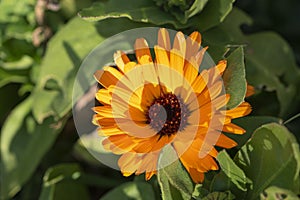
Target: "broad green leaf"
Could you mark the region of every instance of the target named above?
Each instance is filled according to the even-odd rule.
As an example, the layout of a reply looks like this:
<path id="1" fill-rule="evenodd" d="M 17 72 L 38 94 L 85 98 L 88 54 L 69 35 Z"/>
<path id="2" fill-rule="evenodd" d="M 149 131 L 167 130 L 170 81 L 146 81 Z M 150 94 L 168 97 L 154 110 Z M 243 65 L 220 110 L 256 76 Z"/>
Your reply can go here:
<path id="1" fill-rule="evenodd" d="M 245 191 L 247 190 L 246 185 L 249 181 L 242 169 L 239 168 L 230 157 L 224 149 L 223 151 L 219 152 L 217 158 L 217 160 L 221 168 L 222 172 L 226 174 L 226 175 L 230 180 L 233 184 L 241 190 Z"/>
<path id="2" fill-rule="evenodd" d="M 79 0 L 60 0 L 59 4 L 60 6 L 60 11 L 66 18 L 70 18 L 76 15 L 78 11 L 79 10 L 86 7 L 90 6 L 92 2 L 92 0 L 87 0 L 83 1 Z"/>
<path id="3" fill-rule="evenodd" d="M 231 44 L 234 48 L 234 46 L 245 45 L 245 36 L 241 29 L 241 25 L 251 25 L 252 21 L 251 18 L 242 11 L 235 7 L 232 10 L 224 20 L 221 24 L 208 30 L 203 33 L 203 37 L 204 43 L 208 43 L 208 45 L 212 44 L 215 45 L 226 46 L 230 47 Z M 221 59 L 223 58 L 217 58 L 217 60 Z"/>
<path id="4" fill-rule="evenodd" d="M 79 200 L 90 199 L 88 192 L 87 187 L 81 183 L 80 183 L 79 179 L 82 174 L 80 167 L 76 164 L 61 164 L 51 168 L 47 170 L 43 178 L 43 185 L 41 194 L 39 198 L 41 200 L 50 200 L 77 199 Z"/>
<path id="5" fill-rule="evenodd" d="M 250 35 L 246 38 L 249 44 L 245 51 L 246 70 L 247 78 L 250 84 L 266 86 L 268 91 L 272 91 L 276 90 L 278 99 L 280 103 L 280 116 L 286 116 L 289 111 L 293 110 L 300 101 L 297 98 L 297 93 L 299 93 L 300 77 L 300 71 L 296 65 L 292 50 L 288 44 L 280 36 L 275 33 L 269 32 L 263 32 Z"/>
<path id="6" fill-rule="evenodd" d="M 221 23 L 226 17 L 230 12 L 232 10 L 233 4 L 236 0 L 211 0 L 207 2 L 207 3 L 200 14 L 196 15 L 189 20 L 188 23 L 202 32 L 211 28 Z"/>
<path id="7" fill-rule="evenodd" d="M 232 195 L 230 191 L 226 191 L 228 192 L 213 192 L 209 194 L 203 198 L 201 199 L 204 200 L 231 200 L 235 199 L 235 196 L 233 194 Z"/>
<path id="8" fill-rule="evenodd" d="M 237 149 L 238 147 L 238 149 L 244 145 L 250 138 L 255 130 L 261 126 L 265 124 L 272 123 L 272 122 L 276 123 L 280 123 L 282 122 L 281 119 L 273 117 L 265 116 L 245 116 L 247 117 L 238 118 L 233 120 L 233 123 L 236 124 L 241 127 L 247 131 L 242 135 L 230 134 L 226 134 L 227 136 L 231 138 L 238 143 Z"/>
<path id="9" fill-rule="evenodd" d="M 157 25 L 170 24 L 174 25 L 176 27 L 183 27 L 184 25 L 179 23 L 172 15 L 164 11 L 155 4 L 155 2 L 147 0 L 132 0 L 125 4 L 122 0 L 112 0 L 105 2 L 101 2 L 93 4 L 90 8 L 84 9 L 78 13 L 82 18 L 91 21 L 98 21 L 103 20 L 109 18 L 122 18 L 124 17 L 134 21 L 153 24 Z"/>
<path id="10" fill-rule="evenodd" d="M 177 155 L 175 151 L 172 146 L 169 146 L 165 147 L 159 160 L 160 160 L 159 166 L 165 166 L 166 167 L 161 168 L 158 172 L 158 176 L 159 180 L 162 179 L 160 186 L 161 185 L 162 187 L 163 181 L 167 180 L 171 186 L 172 185 L 175 189 L 179 191 L 184 199 L 190 199 L 192 195 L 194 187 L 193 183 L 188 173 L 183 166 L 179 160 Z M 171 160 L 175 160 L 174 162 L 166 166 L 167 162 Z"/>
<path id="11" fill-rule="evenodd" d="M 237 164 L 244 172 L 248 178 L 252 180 L 253 186 L 254 187 L 248 188 L 246 198 L 248 200 L 257 199 L 261 193 L 268 187 L 273 185 L 299 193 L 299 181 L 300 159 L 299 147 L 293 135 L 283 126 L 274 123 L 270 123 L 262 126 L 255 131 L 251 139 L 238 152 L 234 159 Z"/>
<path id="12" fill-rule="evenodd" d="M 288 190 L 280 188 L 275 186 L 270 186 L 272 187 L 267 188 L 264 192 L 260 194 L 260 199 L 263 200 L 276 200 L 280 199 L 289 200 L 299 200 L 299 196 L 298 196 L 294 193 Z"/>
<path id="13" fill-rule="evenodd" d="M 125 183 L 114 189 L 105 194 L 100 200 L 112 200 L 110 199 L 119 200 L 129 200 L 133 199 L 140 200 L 154 200 L 155 198 L 155 196 L 151 185 L 145 182 L 127 182 L 129 183 Z"/>
<path id="14" fill-rule="evenodd" d="M 244 52 L 242 47 L 239 47 L 228 56 L 227 61 L 227 67 L 223 75 L 224 84 L 225 88 L 227 94 L 230 94 L 230 99 L 227 105 L 227 108 L 230 109 L 237 107 L 238 105 L 244 101 L 244 99 L 246 92 L 246 82 L 245 75 L 244 56 Z"/>
<path id="15" fill-rule="evenodd" d="M 1 197 L 4 198 L 13 197 L 21 188 L 26 182 L 32 174 L 45 154 L 54 142 L 58 134 L 65 123 L 65 119 L 55 122 L 52 117 L 45 119 L 43 124 L 38 124 L 32 115 L 31 110 L 34 105 L 32 96 L 30 96 L 15 108 L 13 110 L 4 123 L 1 135 L 1 172 L 2 182 L 1 189 L 2 187 Z"/>
<path id="16" fill-rule="evenodd" d="M 97 32 L 97 30 L 93 23 L 89 23 L 77 17 L 76 17 L 66 25 L 52 38 L 48 44 L 47 51 L 40 67 L 39 79 L 36 87 L 33 93 L 33 100 L 35 105 L 33 108 L 33 113 L 38 122 L 42 122 L 47 117 L 53 115 L 57 119 L 58 119 L 66 115 L 71 109 L 72 94 L 74 79 L 81 62 L 88 53 L 104 39 Z M 52 88 L 48 88 L 46 87 L 49 82 L 55 83 L 56 87 Z M 75 30 L 82 30 L 79 32 L 73 31 Z"/>

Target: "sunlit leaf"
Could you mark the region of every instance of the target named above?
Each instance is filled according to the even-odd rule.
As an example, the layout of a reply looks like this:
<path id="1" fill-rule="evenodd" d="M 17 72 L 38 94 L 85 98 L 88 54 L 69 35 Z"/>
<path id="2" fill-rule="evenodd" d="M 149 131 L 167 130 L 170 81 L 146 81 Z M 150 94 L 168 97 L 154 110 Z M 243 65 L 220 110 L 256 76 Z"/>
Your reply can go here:
<path id="1" fill-rule="evenodd" d="M 32 115 L 31 111 L 33 104 L 33 98 L 30 96 L 13 110 L 3 125 L 1 136 L 1 176 L 2 180 L 5 184 L 1 184 L 1 197 L 6 198 L 14 196 L 22 187 L 32 174 L 45 154 L 54 142 L 58 134 L 65 123 L 65 119 L 57 122 L 50 118 L 45 119 L 43 124 L 38 124 Z"/>
<path id="2" fill-rule="evenodd" d="M 299 196 L 298 196 L 294 193 L 288 190 L 280 188 L 275 186 L 270 186 L 272 187 L 267 188 L 264 192 L 260 194 L 260 199 L 263 200 L 274 200 L 278 199 L 291 200 L 295 200 L 299 199 Z"/>
<path id="3" fill-rule="evenodd" d="M 242 169 L 239 168 L 230 157 L 224 149 L 223 151 L 219 152 L 217 158 L 219 164 L 221 168 L 223 173 L 225 173 L 232 183 L 241 190 L 245 191 L 247 190 L 246 185 L 249 181 Z"/>
<path id="4" fill-rule="evenodd" d="M 274 123 L 263 125 L 255 131 L 250 141 L 243 146 L 234 159 L 237 164 L 244 172 L 248 178 L 252 180 L 253 187 L 249 188 L 246 195 L 246 199 L 252 200 L 253 199 L 257 199 L 261 193 L 268 187 L 273 185 L 299 193 L 299 181 L 300 159 L 299 146 L 294 137 L 285 127 Z"/>
<path id="5" fill-rule="evenodd" d="M 33 100 L 35 105 L 33 108 L 33 114 L 40 123 L 47 117 L 53 115 L 58 119 L 66 115 L 71 109 L 71 104 L 73 85 L 76 73 L 83 59 L 96 45 L 104 39 L 98 34 L 95 26 L 91 23 L 86 22 L 78 17 L 72 20 L 54 36 L 48 44 L 48 49 L 42 63 L 39 77 L 38 83 L 33 93 Z M 56 88 L 48 88 L 46 87 L 49 81 L 56 84 Z M 74 32 L 75 29 L 80 29 L 80 32 Z"/>
<path id="6" fill-rule="evenodd" d="M 97 3 L 93 4 L 94 5 L 89 8 L 84 9 L 78 13 L 82 18 L 91 21 L 98 21 L 109 18 L 118 18 L 123 17 L 128 18 L 134 21 L 154 24 L 158 25 L 167 24 L 171 24 L 176 27 L 185 26 L 179 23 L 172 15 L 164 11 L 155 4 L 155 2 L 146 0 L 132 0 L 125 5 L 122 0 L 109 0 L 111 1 Z"/>

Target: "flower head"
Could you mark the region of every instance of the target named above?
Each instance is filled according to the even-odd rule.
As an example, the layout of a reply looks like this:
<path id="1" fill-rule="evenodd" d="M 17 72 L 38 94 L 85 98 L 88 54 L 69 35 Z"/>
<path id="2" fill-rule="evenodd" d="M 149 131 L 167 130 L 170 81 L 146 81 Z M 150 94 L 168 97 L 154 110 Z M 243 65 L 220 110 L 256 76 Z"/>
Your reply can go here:
<path id="1" fill-rule="evenodd" d="M 232 148 L 238 144 L 221 132 L 240 134 L 246 132 L 240 127 L 230 122 L 232 119 L 244 116 L 250 113 L 251 109 L 249 104 L 244 102 L 234 109 L 226 110 L 226 105 L 229 100 L 230 96 L 224 92 L 222 75 L 226 67 L 226 61 L 222 60 L 215 66 L 209 69 L 204 69 L 199 74 L 199 67 L 208 48 L 201 48 L 201 35 L 197 32 L 193 32 L 187 39 L 181 31 L 176 33 L 172 46 L 168 31 L 161 28 L 158 33 L 158 42 L 152 53 L 145 39 L 140 38 L 135 41 L 135 60 L 131 60 L 124 52 L 119 51 L 114 54 L 114 61 L 117 67 L 107 66 L 95 73 L 95 78 L 104 87 L 97 91 L 96 98 L 102 105 L 94 108 L 95 113 L 93 121 L 99 127 L 99 134 L 106 137 L 103 143 L 104 148 L 116 154 L 121 154 L 118 164 L 124 176 L 146 173 L 146 180 L 150 179 L 157 171 L 158 159 L 164 147 L 171 146 L 176 152 L 179 159 L 190 175 L 194 182 L 202 182 L 204 178 L 204 173 L 210 170 L 217 170 L 218 166 L 215 160 L 218 153 L 215 147 Z"/>

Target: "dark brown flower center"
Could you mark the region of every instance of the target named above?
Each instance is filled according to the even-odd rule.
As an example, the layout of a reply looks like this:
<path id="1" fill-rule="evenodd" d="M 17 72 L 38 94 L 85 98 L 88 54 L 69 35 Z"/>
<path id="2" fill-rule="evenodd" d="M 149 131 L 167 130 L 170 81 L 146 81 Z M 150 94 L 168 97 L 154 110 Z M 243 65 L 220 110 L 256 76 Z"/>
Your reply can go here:
<path id="1" fill-rule="evenodd" d="M 168 93 L 155 99 L 149 107 L 147 113 L 146 112 L 147 123 L 161 136 L 176 134 L 178 130 L 182 130 L 186 127 L 187 123 L 187 119 L 189 114 L 187 106 L 183 103 L 182 99 L 171 93 Z"/>

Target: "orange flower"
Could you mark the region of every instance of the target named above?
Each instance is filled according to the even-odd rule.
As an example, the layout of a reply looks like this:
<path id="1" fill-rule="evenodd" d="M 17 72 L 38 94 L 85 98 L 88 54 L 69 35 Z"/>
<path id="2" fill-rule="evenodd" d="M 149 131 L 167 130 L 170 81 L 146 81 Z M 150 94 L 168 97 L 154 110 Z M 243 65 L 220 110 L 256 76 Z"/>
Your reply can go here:
<path id="1" fill-rule="evenodd" d="M 215 159 L 218 153 L 214 147 L 232 148 L 238 144 L 221 132 L 240 134 L 246 132 L 240 127 L 230 122 L 232 119 L 244 116 L 252 112 L 249 104 L 244 102 L 234 109 L 226 110 L 226 105 L 230 97 L 225 94 L 221 77 L 226 67 L 226 61 L 222 60 L 216 66 L 198 73 L 198 69 L 201 64 L 207 48 L 201 48 L 201 36 L 198 32 L 194 32 L 187 38 L 180 32 L 176 33 L 172 47 L 167 29 L 160 29 L 158 35 L 158 45 L 154 46 L 154 53 L 152 54 L 145 39 L 140 38 L 135 41 L 135 51 L 136 61 L 131 61 L 126 54 L 120 51 L 115 53 L 114 60 L 117 67 L 107 66 L 95 73 L 95 78 L 104 88 L 98 90 L 95 97 L 103 106 L 95 107 L 94 123 L 99 126 L 99 134 L 107 138 L 102 142 L 105 149 L 121 156 L 118 162 L 120 168 L 124 176 L 146 173 L 146 180 L 150 179 L 157 171 L 160 153 L 164 147 L 171 146 L 176 152 L 181 162 L 189 173 L 194 182 L 203 182 L 205 172 L 219 169 Z"/>

